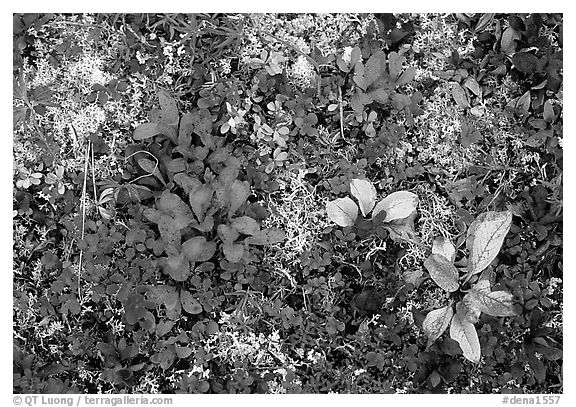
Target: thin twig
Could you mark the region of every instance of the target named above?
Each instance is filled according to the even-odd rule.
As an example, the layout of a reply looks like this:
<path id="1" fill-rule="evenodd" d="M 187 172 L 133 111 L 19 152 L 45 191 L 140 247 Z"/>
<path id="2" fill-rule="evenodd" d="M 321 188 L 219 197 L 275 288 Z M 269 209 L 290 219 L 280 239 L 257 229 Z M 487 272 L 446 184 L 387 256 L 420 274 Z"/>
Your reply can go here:
<path id="1" fill-rule="evenodd" d="M 344 121 L 343 112 L 343 108 L 342 91 L 340 86 L 338 87 L 339 99 L 340 121 L 340 128 L 342 140 L 344 140 L 344 128 L 343 119 Z"/>
<path id="2" fill-rule="evenodd" d="M 88 144 L 86 149 L 85 158 L 85 166 L 82 197 L 81 203 L 82 209 L 82 222 L 81 237 L 81 241 L 83 241 L 85 232 L 85 224 L 86 206 L 87 184 L 87 177 L 89 158 L 89 154 L 91 146 L 90 140 L 88 140 Z M 79 302 L 82 303 L 81 279 L 82 269 L 83 249 L 80 249 L 79 263 L 78 270 L 78 288 Z"/>

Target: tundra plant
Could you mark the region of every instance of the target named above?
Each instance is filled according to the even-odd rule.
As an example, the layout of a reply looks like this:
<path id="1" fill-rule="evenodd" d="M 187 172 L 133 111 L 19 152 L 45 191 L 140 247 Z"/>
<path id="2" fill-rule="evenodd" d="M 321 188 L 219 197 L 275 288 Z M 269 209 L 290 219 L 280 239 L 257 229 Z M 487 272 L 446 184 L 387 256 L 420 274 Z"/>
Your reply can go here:
<path id="1" fill-rule="evenodd" d="M 512 214 L 508 211 L 501 212 L 489 211 L 478 216 L 469 227 L 466 238 L 466 247 L 469 253 L 466 268 L 457 268 L 454 263 L 456 252 L 454 245 L 447 239 L 442 237 L 436 238 L 433 242 L 431 255 L 425 260 L 424 265 L 435 283 L 449 293 L 460 291 L 466 293 L 453 309 L 452 303 L 445 307 L 434 310 L 428 313 L 423 322 L 423 329 L 428 337 L 427 347 L 431 346 L 434 341 L 439 338 L 450 324 L 450 337 L 459 343 L 465 357 L 472 362 L 479 362 L 481 353 L 478 335 L 474 325 L 478 320 L 482 312 L 494 316 L 511 316 L 516 314 L 513 308 L 513 295 L 504 291 L 491 291 L 490 283 L 485 276 L 481 275 L 472 287 L 466 291 L 461 288 L 474 276 L 487 268 L 496 257 L 511 226 Z"/>
<path id="2" fill-rule="evenodd" d="M 340 198 L 328 202 L 326 206 L 328 217 L 341 227 L 354 226 L 358 217 L 358 207 L 365 218 L 372 212 L 371 222 L 382 223 L 393 239 L 410 240 L 416 240 L 413 224 L 419 199 L 416 194 L 406 191 L 398 191 L 389 195 L 376 204 L 376 189 L 369 180 L 353 179 L 350 184 L 350 192 L 358 201 L 358 206 L 350 197 Z"/>

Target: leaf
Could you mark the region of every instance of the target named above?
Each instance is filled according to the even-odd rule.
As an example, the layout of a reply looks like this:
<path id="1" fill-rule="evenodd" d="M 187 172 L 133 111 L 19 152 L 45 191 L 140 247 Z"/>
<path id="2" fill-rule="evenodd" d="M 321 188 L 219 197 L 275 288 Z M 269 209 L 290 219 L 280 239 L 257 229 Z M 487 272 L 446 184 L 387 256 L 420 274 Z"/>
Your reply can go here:
<path id="1" fill-rule="evenodd" d="M 452 96 L 456 102 L 459 107 L 465 109 L 470 107 L 469 101 L 465 91 L 458 83 L 454 82 L 452 82 L 451 91 Z"/>
<path id="2" fill-rule="evenodd" d="M 164 121 L 169 124 L 177 124 L 179 121 L 179 114 L 176 101 L 173 97 L 168 91 L 164 90 L 159 90 L 158 94 L 158 98 L 160 103 L 161 111 L 161 116 Z"/>
<path id="3" fill-rule="evenodd" d="M 395 83 L 394 86 L 397 87 L 404 85 L 411 82 L 415 78 L 416 74 L 416 68 L 412 66 L 410 66 L 405 70 Z"/>
<path id="4" fill-rule="evenodd" d="M 432 249 L 432 254 L 440 255 L 447 259 L 453 263 L 456 255 L 456 251 L 454 246 L 449 239 L 443 236 L 439 236 L 433 240 Z"/>
<path id="5" fill-rule="evenodd" d="M 231 221 L 232 228 L 242 234 L 249 235 L 253 235 L 260 230 L 260 224 L 254 219 L 250 217 L 246 216 L 241 217 L 235 218 Z"/>
<path id="6" fill-rule="evenodd" d="M 205 185 L 201 185 L 189 191 L 189 200 L 190 206 L 194 214 L 200 223 L 204 220 L 206 213 L 210 205 L 214 191 L 210 186 Z"/>
<path id="7" fill-rule="evenodd" d="M 229 244 L 227 243 L 232 243 L 239 237 L 239 233 L 234 229 L 233 229 L 227 225 L 223 224 L 219 224 L 221 225 L 218 225 L 217 230 L 218 235 L 223 242 Z"/>
<path id="8" fill-rule="evenodd" d="M 142 140 L 150 138 L 160 134 L 160 130 L 158 128 L 157 123 L 143 123 L 136 128 L 133 133 L 133 138 L 136 140 Z"/>
<path id="9" fill-rule="evenodd" d="M 486 13 L 482 15 L 482 16 L 479 20 L 475 28 L 474 27 L 474 32 L 477 33 L 483 30 L 489 26 L 493 20 L 495 14 L 493 13 Z"/>
<path id="10" fill-rule="evenodd" d="M 400 56 L 397 52 L 391 52 L 388 57 L 388 61 L 390 77 L 391 81 L 395 81 L 399 78 L 402 66 L 406 59 L 404 56 Z"/>
<path id="11" fill-rule="evenodd" d="M 189 261 L 194 262 L 203 262 L 207 261 L 212 258 L 216 250 L 216 243 L 212 241 L 207 241 L 205 237 L 201 236 L 196 236 L 189 239 L 182 244 L 182 252 Z"/>
<path id="12" fill-rule="evenodd" d="M 523 95 L 519 97 L 515 104 L 516 108 L 526 113 L 528 113 L 530 106 L 531 102 L 531 98 L 530 89 L 523 94 Z"/>
<path id="13" fill-rule="evenodd" d="M 386 216 L 382 222 L 389 222 L 398 219 L 406 218 L 416 211 L 416 209 L 418 202 L 418 196 L 412 192 L 404 191 L 398 191 L 389 195 L 377 204 L 373 210 L 372 215 L 372 219 L 382 211 L 386 211 Z"/>
<path id="14" fill-rule="evenodd" d="M 466 80 L 464 85 L 473 92 L 476 96 L 480 97 L 482 95 L 482 91 L 479 84 L 478 83 L 474 77 L 470 76 L 466 79 Z"/>
<path id="15" fill-rule="evenodd" d="M 212 128 L 213 118 L 209 110 L 205 108 L 201 108 L 190 113 L 192 122 L 194 123 L 194 131 L 199 135 L 206 135 L 211 134 Z M 212 148 L 214 145 L 206 145 L 206 147 Z M 205 143 L 205 138 L 201 140 Z"/>
<path id="16" fill-rule="evenodd" d="M 515 52 L 516 48 L 516 40 L 520 40 L 521 36 L 514 28 L 509 27 L 503 32 L 500 44 L 501 42 L 501 49 L 507 56 L 511 55 Z"/>
<path id="17" fill-rule="evenodd" d="M 193 190 L 202 186 L 202 183 L 196 178 L 194 178 L 187 174 L 183 173 L 179 173 L 174 175 L 174 181 L 184 190 L 187 195 Z"/>
<path id="18" fill-rule="evenodd" d="M 514 308 L 513 295 L 504 291 L 489 291 L 479 289 L 476 284 L 466 295 L 463 299 L 463 302 L 467 305 L 474 307 L 480 311 L 492 316 L 512 316 L 516 315 Z"/>
<path id="19" fill-rule="evenodd" d="M 374 83 L 381 76 L 385 73 L 386 67 L 386 56 L 384 51 L 380 50 L 375 53 L 371 55 L 366 64 L 364 71 L 365 86 L 367 87 Z"/>
<path id="20" fill-rule="evenodd" d="M 244 245 L 240 244 L 233 244 L 227 243 L 222 246 L 225 257 L 229 262 L 233 263 L 237 263 L 242 259 L 244 252 Z"/>
<path id="21" fill-rule="evenodd" d="M 543 117 L 547 122 L 551 123 L 554 121 L 555 117 L 554 108 L 553 110 L 552 104 L 549 99 L 544 103 L 543 112 Z"/>
<path id="22" fill-rule="evenodd" d="M 191 349 L 188 347 L 182 347 L 177 344 L 174 344 L 176 356 L 181 359 L 184 359 L 188 357 L 192 354 L 192 349 Z"/>
<path id="23" fill-rule="evenodd" d="M 512 213 L 509 211 L 498 212 L 490 211 L 479 215 L 476 219 L 470 226 L 467 233 L 466 246 L 470 253 L 469 257 L 468 274 L 469 276 L 480 272 L 486 268 L 496 257 L 510 228 L 512 220 Z"/>
<path id="24" fill-rule="evenodd" d="M 189 291 L 182 289 L 180 292 L 180 299 L 183 309 L 190 314 L 198 314 L 202 312 L 202 306 L 200 303 Z"/>
<path id="25" fill-rule="evenodd" d="M 447 306 L 429 312 L 426 316 L 423 322 L 422 327 L 424 332 L 428 337 L 428 341 L 426 347 L 427 349 L 432 345 L 434 341 L 440 337 L 449 325 L 454 314 L 453 310 L 451 306 Z"/>
<path id="26" fill-rule="evenodd" d="M 467 321 L 462 319 L 458 313 L 455 313 L 452 318 L 450 326 L 450 337 L 454 340 L 458 342 L 463 352 L 465 358 L 474 363 L 479 363 L 481 352 L 479 340 L 477 332 L 473 324 Z"/>
<path id="27" fill-rule="evenodd" d="M 239 180 L 235 180 L 231 186 L 230 195 L 230 200 L 229 215 L 233 215 L 246 201 L 250 194 L 250 186 L 248 182 Z"/>
<path id="28" fill-rule="evenodd" d="M 431 277 L 436 283 L 441 288 L 448 292 L 454 292 L 459 288 L 458 271 L 452 262 L 443 256 L 436 254 L 432 254 L 425 260 L 424 265 Z"/>
<path id="29" fill-rule="evenodd" d="M 169 192 L 165 189 L 157 203 L 157 208 L 161 211 L 167 214 L 173 218 L 178 229 L 182 229 L 190 224 L 192 220 L 192 212 L 187 204 L 177 195 Z"/>
<path id="30" fill-rule="evenodd" d="M 538 63 L 538 58 L 534 54 L 527 52 L 517 52 L 512 56 L 512 61 L 515 67 L 520 71 L 526 74 L 531 74 L 536 72 Z"/>
<path id="31" fill-rule="evenodd" d="M 158 228 L 161 236 L 164 241 L 169 245 L 171 245 L 177 248 L 180 247 L 180 242 L 181 236 L 180 229 L 177 224 L 175 220 L 170 216 L 162 213 L 158 221 Z"/>
<path id="32" fill-rule="evenodd" d="M 338 198 L 334 200 L 327 203 L 326 208 L 328 216 L 331 220 L 340 226 L 345 227 L 354 225 L 358 215 L 358 206 L 348 197 L 343 198 Z"/>
<path id="33" fill-rule="evenodd" d="M 257 232 L 253 235 L 249 237 L 244 240 L 247 244 L 260 245 L 270 245 L 282 242 L 285 238 L 285 232 L 279 229 L 275 228 L 268 228 Z"/>
<path id="34" fill-rule="evenodd" d="M 376 190 L 374 186 L 370 181 L 359 179 L 353 179 L 350 184 L 351 194 L 358 200 L 360 209 L 363 215 L 363 216 L 367 216 L 374 207 L 376 199 Z"/>
<path id="35" fill-rule="evenodd" d="M 473 324 L 477 322 L 480 318 L 481 312 L 470 299 L 469 293 L 467 293 L 461 301 L 457 303 L 456 307 L 456 311 L 461 319 Z"/>
<path id="36" fill-rule="evenodd" d="M 176 256 L 171 256 L 164 258 L 162 263 L 163 267 L 163 271 L 176 281 L 183 281 L 187 280 L 190 274 L 190 264 L 181 253 L 180 255 Z"/>

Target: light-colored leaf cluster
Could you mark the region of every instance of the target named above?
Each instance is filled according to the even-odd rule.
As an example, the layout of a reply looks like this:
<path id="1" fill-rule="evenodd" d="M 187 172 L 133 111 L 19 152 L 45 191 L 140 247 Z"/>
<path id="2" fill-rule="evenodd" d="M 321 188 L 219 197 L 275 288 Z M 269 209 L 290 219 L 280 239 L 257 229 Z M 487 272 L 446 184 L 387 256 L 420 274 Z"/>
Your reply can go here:
<path id="1" fill-rule="evenodd" d="M 353 179 L 350 184 L 350 189 L 352 196 L 358 201 L 357 205 L 350 197 L 340 198 L 330 201 L 326 205 L 327 214 L 330 219 L 341 227 L 353 226 L 357 221 L 359 210 L 365 218 L 372 214 L 370 219 L 374 220 L 382 211 L 385 215 L 381 220 L 390 233 L 391 237 L 405 240 L 410 239 L 415 240 L 415 234 L 413 226 L 413 221 L 416 215 L 416 211 L 419 200 L 417 195 L 411 192 L 405 191 L 397 191 L 387 196 L 377 203 L 377 193 L 375 187 L 370 181 L 361 179 Z"/>

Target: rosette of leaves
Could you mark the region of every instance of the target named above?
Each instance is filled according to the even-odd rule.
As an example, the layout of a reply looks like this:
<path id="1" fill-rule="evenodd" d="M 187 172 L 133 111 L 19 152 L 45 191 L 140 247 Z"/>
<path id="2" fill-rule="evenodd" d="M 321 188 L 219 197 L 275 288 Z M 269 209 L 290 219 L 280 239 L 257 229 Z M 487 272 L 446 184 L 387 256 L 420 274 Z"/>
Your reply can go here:
<path id="1" fill-rule="evenodd" d="M 413 224 L 419 199 L 417 195 L 408 191 L 398 191 L 389 195 L 377 203 L 377 195 L 375 187 L 370 181 L 361 179 L 353 179 L 350 183 L 350 189 L 352 196 L 358 200 L 358 206 L 350 197 L 340 198 L 327 202 L 326 207 L 328 217 L 337 224 L 343 227 L 356 225 L 359 209 L 365 219 L 371 213 L 371 221 L 378 224 L 382 223 L 394 240 L 417 240 Z"/>
<path id="2" fill-rule="evenodd" d="M 158 97 L 160 109 L 154 109 L 149 116 L 151 120 L 148 122 L 140 124 L 133 132 L 133 138 L 138 141 L 148 139 L 160 135 L 164 135 L 180 148 L 176 149 L 185 156 L 190 153 L 188 150 L 192 141 L 192 133 L 194 132 L 204 140 L 212 131 L 212 125 L 213 119 L 210 110 L 203 108 L 193 111 L 180 116 L 176 100 L 167 90 L 158 90 Z M 205 142 L 206 146 L 211 143 Z"/>
<path id="3" fill-rule="evenodd" d="M 468 251 L 467 267 L 458 269 L 454 263 L 456 255 L 456 249 L 450 241 L 443 237 L 436 238 L 433 242 L 431 255 L 423 263 L 435 283 L 449 293 L 458 292 L 475 275 L 485 270 L 496 257 L 511 226 L 512 214 L 508 211 L 501 212 L 489 211 L 478 216 L 469 227 L 466 238 L 466 247 Z M 429 312 L 423 322 L 423 329 L 428 337 L 428 348 L 450 326 L 450 337 L 459 343 L 465 357 L 472 362 L 479 362 L 481 353 L 478 335 L 474 325 L 478 320 L 482 312 L 492 316 L 511 316 L 516 315 L 513 304 L 513 295 L 504 291 L 492 291 L 488 279 L 481 275 L 474 285 L 468 289 L 462 299 L 452 308 L 452 304 Z"/>
<path id="4" fill-rule="evenodd" d="M 414 79 L 416 72 L 415 67 L 402 68 L 407 59 L 402 55 L 402 51 L 389 53 L 388 57 L 382 49 L 374 52 L 364 64 L 362 57 L 362 52 L 358 46 L 351 50 L 349 62 L 339 57 L 336 61 L 339 68 L 345 72 L 353 72 L 353 80 L 357 87 L 356 91 L 351 100 L 351 106 L 355 112 L 361 114 L 365 106 L 374 102 L 382 104 L 392 103 L 396 109 L 401 110 L 408 107 L 412 104 L 412 99 L 405 95 L 401 95 L 393 90 L 408 83 Z M 409 108 L 406 113 L 412 113 Z"/>
<path id="5" fill-rule="evenodd" d="M 188 204 L 177 195 L 166 190 L 157 202 L 155 208 L 149 208 L 144 211 L 144 216 L 158 225 L 159 232 L 165 246 L 165 251 L 168 256 L 161 259 L 160 263 L 165 273 L 177 281 L 184 281 L 188 279 L 197 264 L 209 261 L 216 253 L 219 246 L 217 240 L 211 237 L 215 228 L 221 243 L 220 247 L 225 258 L 231 263 L 250 262 L 249 245 L 269 245 L 281 242 L 285 236 L 284 232 L 276 228 L 261 228 L 259 222 L 253 217 L 242 215 L 251 191 L 249 183 L 238 179 L 240 162 L 232 157 L 225 157 L 225 163 L 217 177 L 205 182 L 184 173 L 175 174 L 174 181 L 188 194 Z M 183 235 L 187 240 L 182 242 Z"/>

